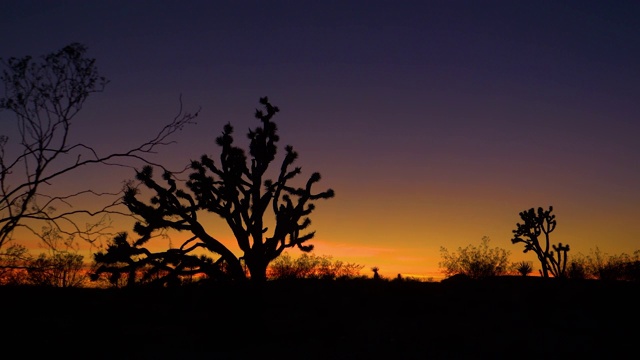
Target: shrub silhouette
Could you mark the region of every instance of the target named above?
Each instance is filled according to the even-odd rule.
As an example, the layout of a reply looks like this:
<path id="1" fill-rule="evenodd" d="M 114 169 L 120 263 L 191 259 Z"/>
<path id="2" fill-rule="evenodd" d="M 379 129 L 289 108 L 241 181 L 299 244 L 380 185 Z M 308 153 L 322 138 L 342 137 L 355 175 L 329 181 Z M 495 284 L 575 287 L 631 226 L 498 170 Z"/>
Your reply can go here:
<path id="1" fill-rule="evenodd" d="M 28 271 L 28 282 L 35 285 L 54 287 L 80 287 L 86 281 L 86 276 L 83 270 L 84 267 L 83 256 L 70 252 L 56 252 L 51 255 L 41 254 L 29 264 Z"/>
<path id="2" fill-rule="evenodd" d="M 28 275 L 27 271 L 29 263 L 32 259 L 28 252 L 28 249 L 23 245 L 14 243 L 7 247 L 3 254 L 0 254 L 0 285 L 20 285 L 28 283 L 27 277 Z"/>
<path id="3" fill-rule="evenodd" d="M 271 119 L 280 111 L 264 97 L 259 100 L 265 110 L 256 110 L 255 116 L 262 125 L 248 132 L 249 144 L 249 156 L 240 148 L 234 145 L 233 128 L 230 124 L 225 125 L 221 136 L 217 137 L 216 142 L 221 149 L 220 159 L 217 163 L 207 155 L 203 155 L 199 161 L 191 161 L 191 173 L 185 189 L 180 187 L 173 173 L 166 171 L 162 174 L 162 182 L 155 180 L 151 166 L 146 166 L 137 172 L 136 180 L 154 193 L 149 205 L 139 199 L 140 192 L 135 184 L 127 184 L 123 201 L 132 213 L 142 219 L 134 225 L 134 231 L 140 237 L 127 246 L 120 240 L 120 247 L 113 247 L 95 257 L 96 262 L 105 266 L 98 269 L 97 273 L 117 271 L 111 259 L 125 260 L 129 269 L 140 262 L 166 272 L 166 280 L 199 273 L 211 277 L 227 276 L 233 279 L 243 279 L 247 277 L 243 265 L 247 267 L 251 280 L 266 281 L 268 264 L 286 249 L 296 247 L 305 252 L 311 251 L 313 246 L 306 243 L 314 237 L 314 232 L 304 233 L 312 222 L 308 217 L 315 209 L 314 201 L 334 197 L 333 189 L 315 193 L 312 188 L 320 179 L 320 173 L 313 173 L 302 187 L 295 187 L 289 183 L 302 172 L 300 167 L 290 168 L 298 156 L 291 146 L 286 146 L 284 157 L 275 179 L 267 179 L 267 170 L 275 158 L 279 137 L 276 124 Z M 238 257 L 207 229 L 199 214 L 202 212 L 214 213 L 223 218 L 233 233 L 238 246 L 243 255 Z M 192 237 L 176 248 L 154 254 L 144 247 L 157 233 L 169 229 L 191 233 Z M 276 222 L 272 230 L 265 226 L 265 216 L 270 209 Z M 194 256 L 194 250 L 206 250 L 218 259 Z M 110 257 L 109 252 L 120 254 Z"/>
<path id="4" fill-rule="evenodd" d="M 533 270 L 533 268 L 531 262 L 527 261 L 522 261 L 515 264 L 514 263 L 514 268 L 518 273 L 524 277 L 525 277 L 530 274 Z"/>
<path id="5" fill-rule="evenodd" d="M 84 285 L 86 278 L 86 273 L 84 267 L 83 256 L 68 250 L 64 251 L 51 251 L 49 254 L 43 253 L 36 257 L 31 256 L 26 248 L 19 244 L 12 244 L 3 255 L 0 259 L 0 285 L 30 285 L 50 287 L 80 287 Z"/>
<path id="6" fill-rule="evenodd" d="M 324 279 L 328 280 L 356 278 L 360 275 L 360 270 L 365 266 L 352 263 L 345 263 L 339 260 L 335 260 L 330 256 L 325 255 L 321 256 L 304 253 L 296 258 L 291 257 L 288 253 L 283 253 L 270 264 L 268 271 L 269 278 L 274 280 L 291 279 Z"/>
<path id="7" fill-rule="evenodd" d="M 640 267 L 640 250 L 635 251 L 632 256 L 625 253 L 611 255 L 603 253 L 597 246 L 589 255 L 584 258 L 585 267 L 589 277 L 602 280 L 622 280 L 637 281 Z"/>
<path id="8" fill-rule="evenodd" d="M 440 249 L 442 260 L 438 265 L 443 269 L 443 273 L 448 277 L 458 274 L 461 274 L 476 279 L 507 274 L 510 268 L 508 258 L 510 253 L 506 250 L 498 247 L 492 249 L 489 247 L 490 237 L 484 236 L 479 247 L 469 245 L 464 248 L 458 248 L 458 252 L 450 253 L 446 248 L 442 247 Z"/>
<path id="9" fill-rule="evenodd" d="M 586 279 L 593 279 L 594 277 L 590 274 L 589 263 L 589 259 L 583 255 L 579 253 L 574 254 L 568 262 L 566 273 L 567 278 L 572 279 L 577 279 L 581 280 Z"/>

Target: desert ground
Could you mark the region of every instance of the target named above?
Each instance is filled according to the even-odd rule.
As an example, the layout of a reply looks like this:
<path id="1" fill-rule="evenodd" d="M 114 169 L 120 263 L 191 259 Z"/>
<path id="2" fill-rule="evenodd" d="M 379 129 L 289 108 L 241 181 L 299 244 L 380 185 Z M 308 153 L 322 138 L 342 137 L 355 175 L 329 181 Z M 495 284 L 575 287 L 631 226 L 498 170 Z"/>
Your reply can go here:
<path id="1" fill-rule="evenodd" d="M 514 358 L 523 359 L 632 358 L 637 355 L 640 318 L 640 284 L 627 282 L 573 281 L 535 278 L 504 277 L 496 279 L 432 282 L 358 280 L 269 282 L 262 284 L 225 283 L 175 288 L 101 289 L 73 289 L 18 287 L 1 287 L 2 324 L 1 337 L 3 352 L 14 355 L 8 358 L 125 359 L 385 359 L 481 359 Z"/>

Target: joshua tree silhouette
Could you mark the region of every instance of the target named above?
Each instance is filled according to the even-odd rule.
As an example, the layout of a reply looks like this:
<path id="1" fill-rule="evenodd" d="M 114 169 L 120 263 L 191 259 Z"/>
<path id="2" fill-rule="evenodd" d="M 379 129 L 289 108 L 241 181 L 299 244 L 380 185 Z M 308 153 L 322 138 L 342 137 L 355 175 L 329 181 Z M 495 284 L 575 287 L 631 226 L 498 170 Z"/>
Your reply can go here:
<path id="1" fill-rule="evenodd" d="M 314 245 L 307 245 L 316 233 L 307 231 L 311 221 L 308 216 L 315 211 L 315 201 L 334 197 L 334 190 L 316 192 L 314 186 L 321 178 L 319 173 L 313 173 L 300 188 L 291 184 L 292 179 L 301 173 L 301 167 L 291 167 L 298 156 L 291 145 L 284 148 L 284 158 L 274 179 L 267 179 L 267 170 L 275 159 L 279 137 L 276 124 L 271 120 L 280 110 L 264 97 L 259 100 L 265 110 L 256 110 L 255 117 L 261 122 L 261 126 L 249 131 L 247 135 L 250 140 L 249 153 L 234 145 L 232 124 L 225 125 L 221 136 L 217 137 L 216 142 L 221 149 L 220 160 L 216 162 L 205 154 L 199 161 L 191 161 L 191 173 L 185 189 L 180 187 L 177 179 L 173 173 L 165 172 L 160 180 L 154 179 L 151 165 L 137 172 L 136 180 L 156 194 L 149 203 L 141 201 L 138 186 L 130 185 L 125 187 L 123 201 L 132 213 L 140 217 L 142 221 L 135 224 L 134 231 L 141 237 L 130 246 L 124 245 L 117 249 L 125 249 L 133 256 L 141 256 L 148 262 L 161 265 L 163 271 L 176 275 L 201 273 L 217 277 L 221 268 L 233 279 L 246 279 L 243 264 L 248 268 L 251 280 L 264 282 L 268 265 L 286 249 L 296 247 L 305 252 L 311 251 Z M 158 233 L 168 229 L 189 232 L 192 236 L 178 248 L 162 253 L 152 253 L 142 247 Z M 211 227 L 201 219 L 200 213 L 214 213 L 225 219 L 234 236 L 243 256 L 238 257 L 218 238 L 211 233 Z M 203 248 L 218 259 L 197 257 L 192 251 Z M 273 227 L 267 227 L 264 216 L 274 214 L 275 222 Z M 100 254 L 102 260 L 110 258 Z"/>
<path id="2" fill-rule="evenodd" d="M 567 258 L 567 253 L 570 249 L 568 245 L 559 244 L 554 246 L 550 244 L 550 233 L 556 229 L 556 222 L 555 215 L 552 215 L 553 207 L 549 205 L 549 210 L 544 210 L 541 206 L 536 211 L 532 208 L 527 211 L 520 212 L 519 214 L 524 223 L 516 223 L 517 229 L 512 231 L 515 235 L 511 242 L 514 244 L 521 242 L 525 244 L 524 254 L 530 251 L 535 252 L 541 264 L 541 272 L 543 277 L 548 278 L 550 273 L 555 277 L 564 277 L 566 272 Z M 544 233 L 544 243 L 540 244 L 539 237 Z"/>
<path id="3" fill-rule="evenodd" d="M 380 277 L 378 273 L 379 269 L 377 266 L 375 266 L 370 269 L 374 272 L 373 279 L 377 280 L 381 278 Z"/>

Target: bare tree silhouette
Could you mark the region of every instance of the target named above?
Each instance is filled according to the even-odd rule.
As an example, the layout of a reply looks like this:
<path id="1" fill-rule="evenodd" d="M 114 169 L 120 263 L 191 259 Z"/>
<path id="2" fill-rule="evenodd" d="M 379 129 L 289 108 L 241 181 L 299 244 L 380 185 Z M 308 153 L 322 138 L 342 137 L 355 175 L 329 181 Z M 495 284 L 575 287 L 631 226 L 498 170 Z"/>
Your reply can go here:
<path id="1" fill-rule="evenodd" d="M 276 125 L 271 119 L 279 110 L 264 97 L 259 100 L 266 111 L 256 110 L 255 116 L 263 125 L 247 133 L 250 142 L 248 159 L 243 149 L 233 145 L 233 128 L 230 123 L 224 126 L 222 134 L 215 140 L 221 149 L 219 164 L 204 154 L 200 160 L 191 162 L 192 172 L 186 185 L 190 193 L 178 187 L 178 181 L 171 172 L 165 171 L 162 176 L 164 186 L 154 179 L 152 166 L 146 166 L 137 173 L 137 180 L 154 193 L 150 205 L 139 200 L 139 189 L 131 183 L 125 189 L 124 202 L 133 214 L 140 217 L 141 221 L 135 224 L 134 231 L 141 237 L 130 244 L 119 249 L 129 251 L 131 264 L 143 262 L 155 264 L 168 272 L 167 279 L 185 274 L 185 268 L 212 276 L 218 274 L 221 268 L 232 279 L 243 279 L 247 277 L 242 264 L 247 266 L 251 280 L 265 281 L 268 264 L 287 248 L 296 247 L 306 252 L 313 250 L 313 245 L 305 244 L 314 237 L 315 232 L 302 233 L 311 223 L 308 215 L 315 209 L 314 200 L 333 198 L 334 193 L 331 189 L 315 193 L 311 187 L 320 180 L 320 173 L 313 173 L 302 187 L 292 187 L 289 182 L 302 172 L 300 167 L 290 168 L 298 156 L 291 146 L 286 146 L 284 159 L 278 171 L 277 180 L 267 179 L 266 171 L 275 158 L 279 138 Z M 243 255 L 238 257 L 216 237 L 207 229 L 199 216 L 200 212 L 214 213 L 223 218 L 235 236 L 236 241 Z M 153 254 L 143 247 L 157 232 L 169 229 L 190 232 L 192 236 L 177 248 Z M 96 273 L 114 270 L 105 253 L 99 253 L 95 259 L 104 266 L 99 267 Z M 210 258 L 202 258 L 191 254 L 197 249 L 203 249 L 219 257 L 211 264 Z M 276 222 L 269 236 L 265 235 L 269 231 L 264 218 L 270 208 Z"/>
<path id="2" fill-rule="evenodd" d="M 15 230 L 20 227 L 27 229 L 52 248 L 58 245 L 47 241 L 52 231 L 68 240 L 80 238 L 91 242 L 104 235 L 108 224 L 105 214 L 116 214 L 130 216 L 129 212 L 118 210 L 121 195 L 95 192 L 91 189 L 82 189 L 63 195 L 55 195 L 44 188 L 61 176 L 90 165 L 127 166 L 123 160 L 149 164 L 144 156 L 155 151 L 157 147 L 170 144 L 169 136 L 194 120 L 197 114 L 183 113 L 181 101 L 179 114 L 158 132 L 155 136 L 136 147 L 104 155 L 100 154 L 86 143 L 70 141 L 70 132 L 75 118 L 91 94 L 102 92 L 108 82 L 105 77 L 99 75 L 94 59 L 86 56 L 87 47 L 78 43 L 73 43 L 57 51 L 37 59 L 28 56 L 1 61 L 4 68 L 0 77 L 4 86 L 4 93 L 0 100 L 0 110 L 8 110 L 16 116 L 18 134 L 17 151 L 8 151 L 9 139 L 8 135 L 0 135 L 0 249 L 11 240 Z M 99 198 L 111 195 L 111 201 L 100 200 L 106 205 L 98 210 L 76 209 L 71 206 L 75 199 L 87 195 Z M 98 219 L 92 224 L 81 224 L 75 219 L 82 214 Z M 43 225 L 38 231 L 37 224 Z"/>

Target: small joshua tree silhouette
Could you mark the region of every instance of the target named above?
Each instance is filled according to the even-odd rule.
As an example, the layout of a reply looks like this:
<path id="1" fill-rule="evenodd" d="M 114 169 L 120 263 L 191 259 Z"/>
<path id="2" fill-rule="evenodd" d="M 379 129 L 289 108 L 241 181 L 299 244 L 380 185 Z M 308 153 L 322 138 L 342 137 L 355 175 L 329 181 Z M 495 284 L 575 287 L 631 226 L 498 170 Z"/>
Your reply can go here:
<path id="1" fill-rule="evenodd" d="M 570 250 L 569 245 L 564 245 L 561 243 L 554 245 L 550 244 L 550 233 L 554 231 L 557 223 L 554 215 L 551 214 L 554 208 L 550 205 L 548 211 L 540 207 L 536 211 L 532 208 L 519 214 L 524 223 L 516 223 L 517 228 L 513 232 L 515 237 L 511 240 L 513 244 L 524 243 L 525 246 L 524 253 L 532 251 L 536 254 L 541 264 L 541 275 L 547 279 L 550 274 L 557 278 L 566 277 L 567 252 Z"/>
<path id="2" fill-rule="evenodd" d="M 379 269 L 377 266 L 375 266 L 370 269 L 374 272 L 373 279 L 377 280 L 381 278 L 380 277 L 378 273 Z"/>

